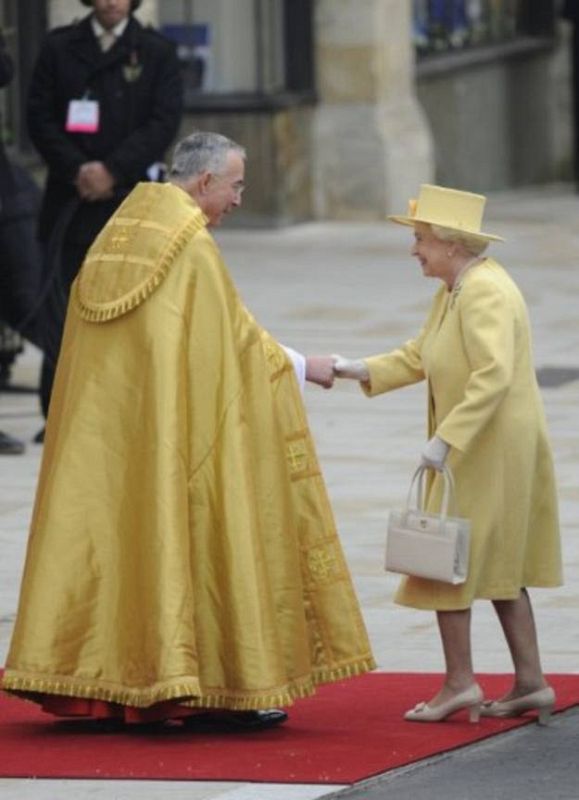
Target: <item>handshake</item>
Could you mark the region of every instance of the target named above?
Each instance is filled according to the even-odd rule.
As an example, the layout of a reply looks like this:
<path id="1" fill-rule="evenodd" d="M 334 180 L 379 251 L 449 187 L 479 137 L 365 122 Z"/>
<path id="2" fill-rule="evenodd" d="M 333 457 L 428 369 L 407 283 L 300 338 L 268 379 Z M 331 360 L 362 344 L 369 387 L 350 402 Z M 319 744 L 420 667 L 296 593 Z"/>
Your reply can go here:
<path id="1" fill-rule="evenodd" d="M 330 356 L 316 356 L 306 357 L 306 380 L 317 384 L 327 389 L 332 387 L 336 377 L 352 379 L 361 382 L 369 381 L 369 371 L 364 361 L 360 359 L 353 360 L 344 358 L 338 354 Z M 442 471 L 451 446 L 435 434 L 425 445 L 421 453 L 421 464 L 425 467 Z"/>
<path id="2" fill-rule="evenodd" d="M 363 382 L 369 380 L 369 372 L 363 360 L 350 360 L 338 355 L 330 356 L 314 356 L 306 357 L 306 380 L 317 384 L 328 389 L 332 387 L 336 377 L 353 379 Z"/>

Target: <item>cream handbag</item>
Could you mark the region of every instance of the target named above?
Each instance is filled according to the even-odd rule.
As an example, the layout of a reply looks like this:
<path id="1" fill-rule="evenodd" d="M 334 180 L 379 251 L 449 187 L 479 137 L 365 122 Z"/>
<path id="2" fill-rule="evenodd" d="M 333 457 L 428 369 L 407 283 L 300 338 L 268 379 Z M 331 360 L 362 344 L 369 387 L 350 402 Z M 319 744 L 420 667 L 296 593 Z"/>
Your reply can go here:
<path id="1" fill-rule="evenodd" d="M 390 512 L 387 534 L 385 569 L 389 571 L 455 584 L 463 583 L 467 576 L 470 539 L 470 520 L 448 516 L 449 505 L 454 509 L 455 495 L 453 475 L 448 467 L 443 468 L 444 489 L 440 514 L 430 513 L 423 510 L 424 482 L 428 468 L 421 465 L 415 472 L 409 489 L 406 506 L 403 510 Z M 416 504 L 412 505 L 416 486 Z"/>

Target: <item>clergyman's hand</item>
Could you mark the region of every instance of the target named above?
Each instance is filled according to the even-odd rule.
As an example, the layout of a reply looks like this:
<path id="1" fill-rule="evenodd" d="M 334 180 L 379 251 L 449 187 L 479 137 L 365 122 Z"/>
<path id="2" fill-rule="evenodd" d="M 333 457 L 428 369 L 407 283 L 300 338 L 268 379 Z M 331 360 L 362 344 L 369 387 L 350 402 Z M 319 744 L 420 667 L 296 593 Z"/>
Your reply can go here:
<path id="1" fill-rule="evenodd" d="M 334 358 L 331 356 L 310 356 L 306 358 L 306 380 L 317 384 L 327 389 L 333 386 L 335 376 L 334 371 Z"/>
<path id="2" fill-rule="evenodd" d="M 369 371 L 364 361 L 360 359 L 354 360 L 345 358 L 339 355 L 333 355 L 334 365 L 334 372 L 337 377 L 342 378 L 347 378 L 364 382 L 369 381 Z"/>

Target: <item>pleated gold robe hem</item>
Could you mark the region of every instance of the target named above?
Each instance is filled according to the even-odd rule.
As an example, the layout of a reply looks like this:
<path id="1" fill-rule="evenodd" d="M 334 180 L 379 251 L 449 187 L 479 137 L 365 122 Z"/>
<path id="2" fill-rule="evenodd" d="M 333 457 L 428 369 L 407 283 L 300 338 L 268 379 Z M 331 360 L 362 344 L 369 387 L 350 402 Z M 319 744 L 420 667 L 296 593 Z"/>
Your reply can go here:
<path id="1" fill-rule="evenodd" d="M 271 707 L 292 705 L 296 699 L 306 698 L 314 694 L 318 686 L 361 675 L 376 668 L 372 657 L 365 660 L 358 659 L 351 664 L 344 664 L 331 670 L 316 670 L 311 675 L 282 686 L 276 686 L 253 694 L 246 691 L 236 693 L 219 689 L 201 688 L 198 679 L 193 677 L 151 686 L 142 691 L 133 687 L 92 685 L 63 676 L 52 676 L 46 679 L 12 670 L 4 676 L 2 688 L 7 692 L 33 701 L 46 694 L 99 700 L 139 708 L 146 708 L 171 700 L 178 700 L 184 707 L 241 710 L 266 709 Z"/>

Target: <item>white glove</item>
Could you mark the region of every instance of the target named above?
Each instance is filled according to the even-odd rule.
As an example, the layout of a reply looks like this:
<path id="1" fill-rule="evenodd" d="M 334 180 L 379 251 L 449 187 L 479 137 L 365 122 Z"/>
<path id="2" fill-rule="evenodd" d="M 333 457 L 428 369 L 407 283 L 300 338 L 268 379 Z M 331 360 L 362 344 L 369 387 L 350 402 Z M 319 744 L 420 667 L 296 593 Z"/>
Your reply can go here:
<path id="1" fill-rule="evenodd" d="M 421 454 L 421 466 L 428 467 L 440 471 L 443 469 L 447 455 L 450 449 L 450 445 L 436 435 L 435 434 L 427 443 L 424 447 Z"/>
<path id="2" fill-rule="evenodd" d="M 366 383 L 369 379 L 369 371 L 364 361 L 360 359 L 356 360 L 346 359 L 339 355 L 333 355 L 334 362 L 333 369 L 337 377 L 353 379 Z"/>

